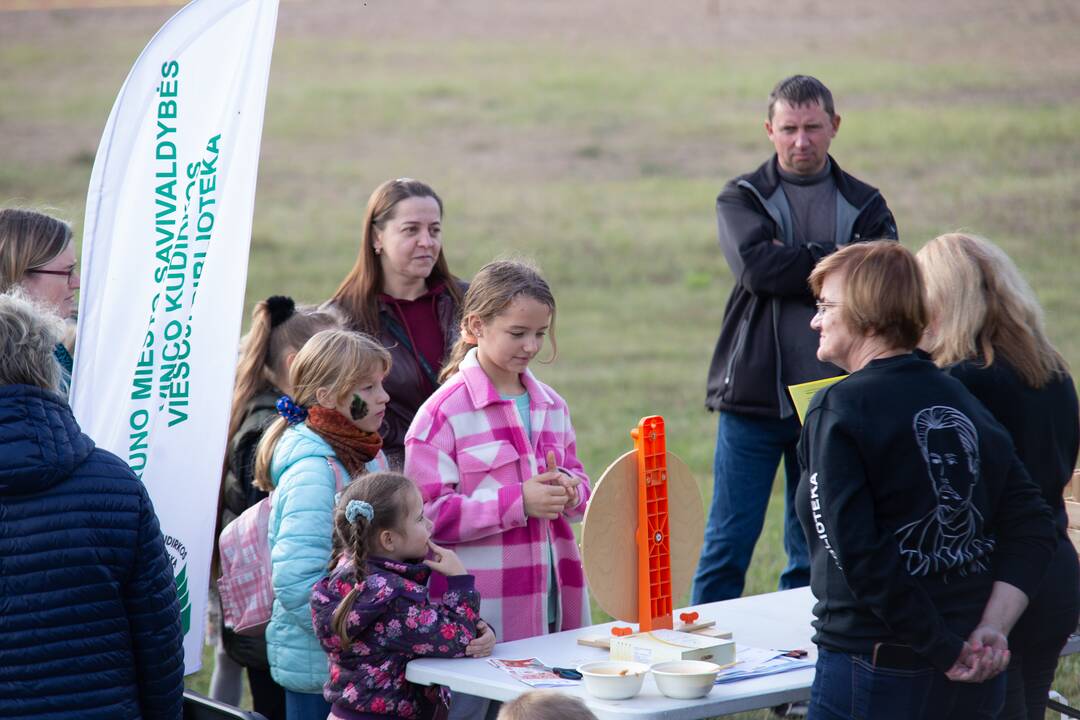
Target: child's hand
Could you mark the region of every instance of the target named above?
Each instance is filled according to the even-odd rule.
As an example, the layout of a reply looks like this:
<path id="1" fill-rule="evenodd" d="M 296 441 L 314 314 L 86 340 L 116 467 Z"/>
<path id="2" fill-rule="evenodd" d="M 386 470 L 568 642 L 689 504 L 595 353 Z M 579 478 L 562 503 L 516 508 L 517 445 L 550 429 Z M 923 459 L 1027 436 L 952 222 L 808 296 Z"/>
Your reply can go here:
<path id="1" fill-rule="evenodd" d="M 465 653 L 467 657 L 484 657 L 490 655 L 496 642 L 495 634 L 488 624 L 482 620 L 478 620 L 477 624 L 478 636 L 466 646 Z"/>
<path id="2" fill-rule="evenodd" d="M 568 499 L 567 491 L 560 482 L 560 478 L 565 477 L 557 470 L 549 470 L 533 477 L 523 483 L 522 487 L 524 510 L 526 516 L 552 520 L 557 518 L 566 506 Z"/>
<path id="3" fill-rule="evenodd" d="M 554 452 L 549 450 L 546 456 L 546 469 L 548 473 L 554 472 L 558 473 L 558 482 L 566 491 L 568 496 L 567 501 L 562 511 L 570 510 L 576 507 L 580 500 L 578 488 L 581 482 L 579 478 L 569 475 L 558 469 Z"/>
<path id="4" fill-rule="evenodd" d="M 429 540 L 428 545 L 434 557 L 426 559 L 422 562 L 433 570 L 447 576 L 465 575 L 467 572 L 463 564 L 457 555 L 452 551 L 437 545 L 433 542 Z"/>

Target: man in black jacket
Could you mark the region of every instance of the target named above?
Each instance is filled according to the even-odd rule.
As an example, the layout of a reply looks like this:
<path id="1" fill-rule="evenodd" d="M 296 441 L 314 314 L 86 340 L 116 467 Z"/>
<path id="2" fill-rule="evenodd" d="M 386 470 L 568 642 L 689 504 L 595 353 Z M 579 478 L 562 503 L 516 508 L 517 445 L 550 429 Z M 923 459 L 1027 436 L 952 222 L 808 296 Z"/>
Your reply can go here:
<path id="1" fill-rule="evenodd" d="M 837 248 L 861 240 L 898 238 L 895 220 L 879 191 L 842 171 L 827 151 L 841 124 L 830 91 L 816 78 L 799 75 L 782 80 L 771 93 L 765 129 L 777 153 L 752 173 L 730 180 L 716 200 L 720 244 L 735 279 L 709 372 L 706 407 L 720 413 L 714 469 L 714 494 L 702 553 L 694 580 L 693 603 L 738 598 L 763 521 L 778 463 L 782 456 L 787 480 L 784 542 L 789 561 L 778 583 L 781 589 L 804 586 L 810 581 L 807 545 L 791 504 L 800 473 L 795 451 L 800 429 L 786 386 L 842 374 L 836 367 L 816 360 L 817 336 L 808 326 L 816 308 L 806 280 L 817 262 Z"/>

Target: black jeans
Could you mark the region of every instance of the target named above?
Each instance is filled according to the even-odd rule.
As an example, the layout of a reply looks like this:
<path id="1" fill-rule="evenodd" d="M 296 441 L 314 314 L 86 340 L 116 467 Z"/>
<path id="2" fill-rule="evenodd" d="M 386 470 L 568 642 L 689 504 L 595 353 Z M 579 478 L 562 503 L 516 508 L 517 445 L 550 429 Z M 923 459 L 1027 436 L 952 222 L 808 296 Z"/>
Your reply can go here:
<path id="1" fill-rule="evenodd" d="M 998 720 L 1014 720 L 1043 719 L 1049 690 L 1053 680 L 1061 651 L 1071 632 L 1075 631 L 1080 613 L 1080 573 L 1075 552 L 1069 541 L 1061 541 L 1042 584 L 1034 594 L 1027 609 L 1010 634 L 1009 642 L 1012 655 L 1007 673 L 1008 678 L 1005 707 Z"/>
<path id="2" fill-rule="evenodd" d="M 263 715 L 269 720 L 286 720 L 286 713 L 285 690 L 273 680 L 268 669 L 250 667 L 246 669 L 253 702 L 253 709 Z"/>

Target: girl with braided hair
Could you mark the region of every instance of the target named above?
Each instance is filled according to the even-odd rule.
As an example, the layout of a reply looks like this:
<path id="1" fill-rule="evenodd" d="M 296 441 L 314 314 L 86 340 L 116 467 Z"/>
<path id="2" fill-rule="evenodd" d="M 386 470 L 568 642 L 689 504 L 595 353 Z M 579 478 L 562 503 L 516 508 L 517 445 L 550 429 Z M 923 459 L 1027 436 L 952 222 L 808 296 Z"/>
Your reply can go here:
<path id="1" fill-rule="evenodd" d="M 310 601 L 316 634 L 330 658 L 330 674 L 323 697 L 332 704 L 330 719 L 365 720 L 372 718 L 433 718 L 444 704 L 436 689 L 413 685 L 405 680 L 406 663 L 417 657 L 457 657 L 490 653 L 491 643 L 478 649 L 473 640 L 484 634 L 474 577 L 468 574 L 456 554 L 431 542 L 432 522 L 425 517 L 421 493 L 409 478 L 395 472 L 376 472 L 346 487 L 335 509 L 335 551 L 330 563 L 330 575 L 317 582 Z M 429 600 L 427 582 L 433 571 L 445 576 L 448 588 L 439 604 Z"/>

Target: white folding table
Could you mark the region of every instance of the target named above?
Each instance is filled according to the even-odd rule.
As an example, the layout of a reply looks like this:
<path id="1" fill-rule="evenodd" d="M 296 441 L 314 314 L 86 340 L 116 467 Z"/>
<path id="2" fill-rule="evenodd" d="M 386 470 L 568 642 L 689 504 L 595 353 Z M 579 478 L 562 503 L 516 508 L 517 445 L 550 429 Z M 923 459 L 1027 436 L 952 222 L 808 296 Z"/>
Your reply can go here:
<path id="1" fill-rule="evenodd" d="M 718 685 L 704 698 L 692 700 L 674 700 L 660 694 L 650 674 L 646 676 L 641 693 L 633 698 L 621 701 L 598 700 L 587 694 L 582 683 L 557 689 L 560 692 L 581 697 L 599 719 L 635 718 L 639 720 L 692 720 L 774 706 L 788 702 L 808 699 L 814 671 L 811 667 L 770 676 Z M 718 628 L 733 631 L 736 642 L 749 646 L 787 650 L 801 648 L 808 650 L 810 659 L 816 658 L 816 650 L 810 641 L 813 597 L 807 587 L 697 606 L 676 612 L 697 611 L 701 620 L 714 620 Z M 424 659 L 411 661 L 407 667 L 407 680 L 422 685 L 447 685 L 451 690 L 501 701 L 509 701 L 532 688 L 491 665 L 485 659 Z M 497 644 L 492 657 L 507 659 L 537 658 L 549 666 L 572 666 L 584 661 L 606 659 L 608 651 L 579 645 L 575 642 L 580 635 L 607 634 L 614 622 L 582 629 Z"/>
<path id="2" fill-rule="evenodd" d="M 660 694 L 650 674 L 646 676 L 641 694 L 624 702 L 599 700 L 587 694 L 582 684 L 559 688 L 559 692 L 581 697 L 599 719 L 634 718 L 638 720 L 693 720 L 775 706 L 789 702 L 808 699 L 814 674 L 813 667 L 770 676 L 715 686 L 705 698 L 693 700 L 674 700 Z M 749 646 L 787 650 L 799 648 L 808 650 L 810 659 L 816 658 L 816 649 L 810 640 L 814 630 L 810 624 L 814 599 L 808 587 L 794 590 L 770 593 L 692 607 L 676 612 L 697 611 L 701 620 L 714 620 L 719 628 L 733 631 L 736 642 Z M 423 685 L 441 684 L 452 690 L 502 701 L 509 701 L 532 688 L 490 665 L 485 659 L 424 659 L 411 661 L 407 667 L 407 680 Z M 500 644 L 494 647 L 493 657 L 507 659 L 537 658 L 549 666 L 567 667 L 591 660 L 607 659 L 608 651 L 578 645 L 575 640 L 582 635 L 607 634 L 615 622 Z M 1073 634 L 1061 654 L 1080 653 L 1080 634 Z"/>

